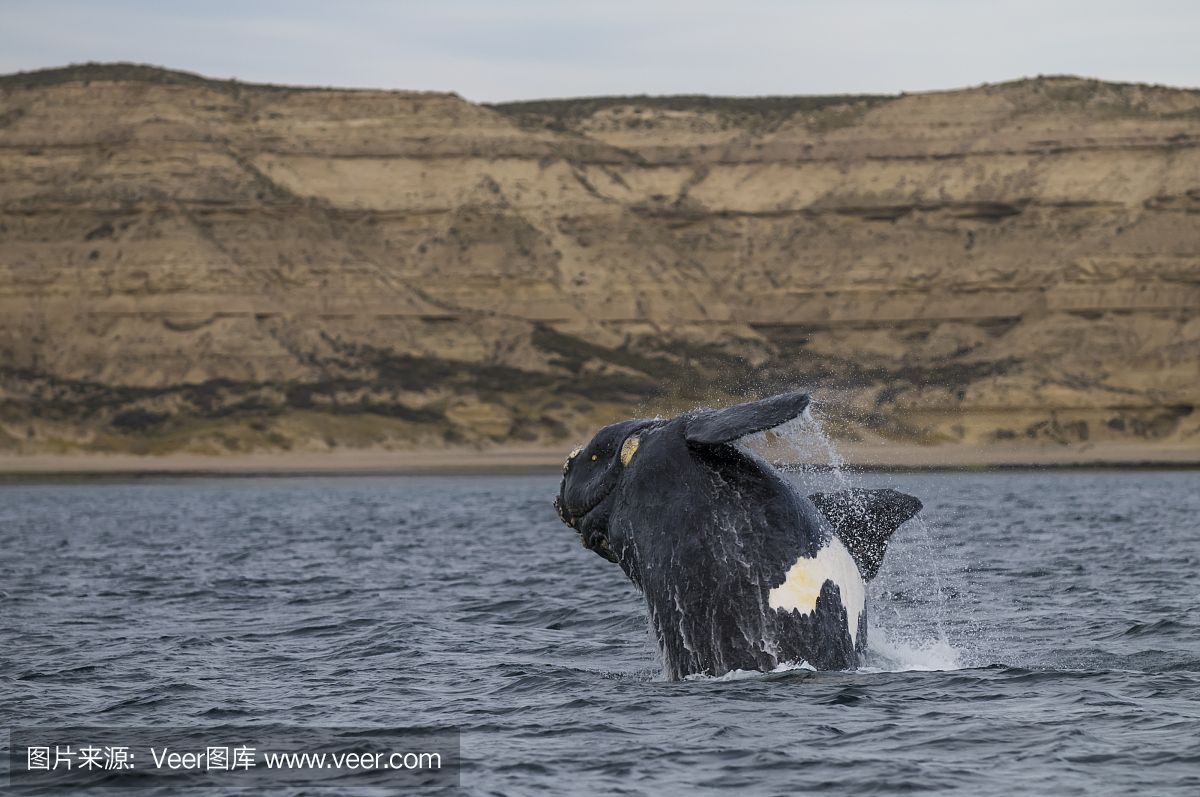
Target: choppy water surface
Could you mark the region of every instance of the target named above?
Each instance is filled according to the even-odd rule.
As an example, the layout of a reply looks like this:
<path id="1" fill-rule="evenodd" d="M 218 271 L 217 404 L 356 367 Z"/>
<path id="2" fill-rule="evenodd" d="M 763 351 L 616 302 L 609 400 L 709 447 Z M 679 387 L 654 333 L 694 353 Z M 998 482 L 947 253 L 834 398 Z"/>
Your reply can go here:
<path id="1" fill-rule="evenodd" d="M 879 793 L 944 791 L 977 794 L 1200 794 L 1200 473 L 1106 471 L 864 476 L 857 484 L 898 487 L 925 500 L 925 523 L 903 526 L 873 591 L 871 665 L 855 672 L 815 673 L 802 669 L 671 683 L 661 680 L 641 601 L 616 567 L 583 550 L 550 508 L 557 476 L 190 480 L 0 487 L 0 725 L 213 726 L 265 723 L 322 726 L 453 725 L 462 729 L 463 790 L 471 793 L 672 792 L 744 788 L 759 793 Z"/>

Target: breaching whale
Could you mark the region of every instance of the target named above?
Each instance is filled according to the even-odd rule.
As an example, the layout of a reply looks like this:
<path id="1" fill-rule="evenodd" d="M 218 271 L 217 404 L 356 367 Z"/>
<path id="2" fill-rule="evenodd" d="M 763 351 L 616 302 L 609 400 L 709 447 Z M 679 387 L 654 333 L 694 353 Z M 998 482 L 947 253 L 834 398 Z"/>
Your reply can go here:
<path id="1" fill-rule="evenodd" d="M 811 400 L 806 393 L 789 393 L 724 409 L 692 412 L 672 419 L 627 420 L 607 426 L 567 458 L 555 507 L 562 521 L 577 531 L 585 547 L 619 566 L 644 596 L 669 679 L 696 674 L 720 675 L 736 669 L 767 671 L 785 662 L 803 661 L 820 670 L 845 669 L 856 666 L 866 641 L 866 582 L 876 575 L 893 532 L 923 507 L 917 498 L 891 490 L 853 490 L 804 497 L 772 465 L 733 444 L 742 437 L 776 427 L 802 414 Z"/>

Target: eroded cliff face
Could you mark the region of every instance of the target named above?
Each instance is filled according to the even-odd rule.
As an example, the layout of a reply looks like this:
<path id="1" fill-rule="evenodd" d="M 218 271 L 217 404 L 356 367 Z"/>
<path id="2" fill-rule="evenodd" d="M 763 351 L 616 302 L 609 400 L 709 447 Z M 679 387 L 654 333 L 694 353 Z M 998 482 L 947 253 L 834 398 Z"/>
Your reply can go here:
<path id="1" fill-rule="evenodd" d="M 567 441 L 610 419 L 739 398 L 783 387 L 814 387 L 843 436 L 937 442 L 1152 440 L 1171 446 L 1200 442 L 1200 92 L 1052 77 L 953 92 L 886 97 L 769 99 L 625 98 L 481 106 L 444 94 L 277 88 L 224 82 L 116 64 L 0 77 L 0 448 L 17 451 L 108 450 L 151 452 Z"/>

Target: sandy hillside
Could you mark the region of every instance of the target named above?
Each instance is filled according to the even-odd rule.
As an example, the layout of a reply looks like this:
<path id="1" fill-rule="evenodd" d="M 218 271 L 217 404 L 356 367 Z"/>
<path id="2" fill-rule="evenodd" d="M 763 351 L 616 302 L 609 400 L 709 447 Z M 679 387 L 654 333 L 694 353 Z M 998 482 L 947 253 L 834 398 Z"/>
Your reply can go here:
<path id="1" fill-rule="evenodd" d="M 111 64 L 0 77 L 0 450 L 9 454 L 307 452 L 349 449 L 425 450 L 495 445 L 554 450 L 608 419 L 715 403 L 795 385 L 815 388 L 831 427 L 847 442 L 1004 450 L 1135 446 L 1137 451 L 1200 450 L 1200 92 L 1057 77 L 900 97 L 603 98 L 484 107 L 448 94 L 282 88 L 224 82 L 148 68 Z"/>

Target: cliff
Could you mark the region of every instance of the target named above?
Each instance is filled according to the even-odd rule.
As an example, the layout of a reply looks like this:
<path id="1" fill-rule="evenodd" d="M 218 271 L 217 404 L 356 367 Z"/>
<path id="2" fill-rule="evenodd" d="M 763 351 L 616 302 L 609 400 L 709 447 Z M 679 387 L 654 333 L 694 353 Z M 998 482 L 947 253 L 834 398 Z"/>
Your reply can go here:
<path id="1" fill-rule="evenodd" d="M 134 65 L 90 65 L 0 77 L 0 450 L 19 452 L 118 451 L 140 453 L 568 443 L 604 421 L 802 386 L 815 388 L 836 433 L 847 439 L 970 444 L 1128 442 L 1200 446 L 1200 92 L 1057 77 L 914 95 L 798 98 L 623 97 L 480 106 L 450 94 L 252 86 Z"/>

